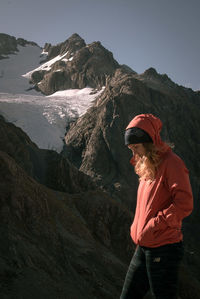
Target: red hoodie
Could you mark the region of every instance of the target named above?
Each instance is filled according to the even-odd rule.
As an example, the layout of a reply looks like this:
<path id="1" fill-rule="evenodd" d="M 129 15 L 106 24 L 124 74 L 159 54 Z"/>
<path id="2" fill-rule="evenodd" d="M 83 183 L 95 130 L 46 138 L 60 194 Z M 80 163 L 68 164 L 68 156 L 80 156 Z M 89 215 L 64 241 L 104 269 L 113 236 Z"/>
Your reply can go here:
<path id="1" fill-rule="evenodd" d="M 151 114 L 142 114 L 137 116 L 131 121 L 126 129 L 137 127 L 146 131 L 151 137 L 155 145 L 161 148 L 164 153 L 155 178 L 152 182 L 141 179 L 138 189 L 136 210 L 134 220 L 131 229 L 131 236 L 135 244 L 147 247 L 156 247 L 181 241 L 183 237 L 181 230 L 182 222 L 183 218 L 187 216 L 192 212 L 193 206 L 193 199 L 191 187 L 189 179 L 188 171 L 184 163 L 176 154 L 172 152 L 171 148 L 160 139 L 160 131 L 162 127 L 161 120 Z M 134 158 L 132 158 L 130 162 L 134 165 Z"/>

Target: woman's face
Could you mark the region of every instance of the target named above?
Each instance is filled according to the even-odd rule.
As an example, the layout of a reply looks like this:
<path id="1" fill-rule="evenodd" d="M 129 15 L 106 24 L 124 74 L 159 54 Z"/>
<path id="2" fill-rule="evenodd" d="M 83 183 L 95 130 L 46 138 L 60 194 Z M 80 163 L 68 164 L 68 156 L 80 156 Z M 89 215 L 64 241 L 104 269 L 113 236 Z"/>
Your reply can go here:
<path id="1" fill-rule="evenodd" d="M 140 144 L 132 144 L 128 145 L 128 148 L 132 151 L 133 155 L 138 155 L 140 157 L 144 156 L 146 151 L 145 150 L 145 149 L 142 143 L 138 143 Z"/>

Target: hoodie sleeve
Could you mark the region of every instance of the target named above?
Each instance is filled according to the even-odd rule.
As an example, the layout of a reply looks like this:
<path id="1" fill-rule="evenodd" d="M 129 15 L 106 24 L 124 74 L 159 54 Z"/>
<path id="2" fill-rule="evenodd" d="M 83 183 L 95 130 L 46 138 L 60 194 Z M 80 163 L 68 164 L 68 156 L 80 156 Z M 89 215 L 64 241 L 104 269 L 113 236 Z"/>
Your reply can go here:
<path id="1" fill-rule="evenodd" d="M 177 156 L 175 154 L 173 159 L 169 159 L 166 170 L 166 177 L 165 182 L 166 186 L 170 192 L 171 196 L 171 204 L 165 210 L 159 211 L 157 216 L 155 220 L 155 224 L 159 225 L 160 224 L 166 225 L 170 227 L 180 227 L 182 220 L 192 212 L 193 208 L 193 198 L 192 191 L 189 178 L 189 172 L 186 168 L 184 162 Z"/>

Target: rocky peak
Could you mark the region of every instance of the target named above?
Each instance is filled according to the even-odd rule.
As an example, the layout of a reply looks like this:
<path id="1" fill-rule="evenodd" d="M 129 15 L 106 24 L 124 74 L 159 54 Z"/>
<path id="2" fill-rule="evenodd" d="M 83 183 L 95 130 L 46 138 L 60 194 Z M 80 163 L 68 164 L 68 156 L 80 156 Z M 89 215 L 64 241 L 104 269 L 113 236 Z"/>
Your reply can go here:
<path id="1" fill-rule="evenodd" d="M 149 81 L 155 82 L 166 85 L 166 86 L 170 87 L 174 87 L 178 86 L 166 75 L 168 74 L 160 74 L 155 70 L 157 69 L 150 67 L 152 68 L 147 69 L 144 73 L 140 75 L 140 78 L 144 79 L 146 82 Z"/>
<path id="2" fill-rule="evenodd" d="M 95 52 L 95 49 L 97 51 L 101 49 L 104 50 L 106 49 L 102 46 L 102 45 L 100 41 L 97 41 L 93 42 L 87 45 L 88 49 L 92 52 Z"/>
<path id="3" fill-rule="evenodd" d="M 87 46 L 86 45 L 85 41 L 77 34 L 76 33 L 74 34 L 68 39 L 64 42 L 61 48 L 61 52 L 60 53 L 61 55 L 68 51 L 71 53 L 74 53 L 79 50 L 83 47 Z"/>
<path id="4" fill-rule="evenodd" d="M 132 73 L 137 74 L 137 72 L 135 72 L 132 68 L 125 64 L 121 64 L 123 65 L 120 65 L 121 69 L 122 69 L 126 72 L 128 73 Z"/>
<path id="5" fill-rule="evenodd" d="M 113 57 L 113 54 L 101 45 L 99 41 L 86 45 L 84 40 L 77 34 L 74 34 L 63 43 L 53 46 L 49 44 L 45 44 L 45 50 L 48 51 L 48 56 L 46 61 L 55 57 L 58 56 L 56 62 L 53 62 L 50 69 L 42 68 L 32 73 L 32 83 L 36 84 L 37 88 L 45 94 L 51 94 L 59 90 L 74 88 L 82 89 L 88 86 L 96 89 L 99 89 L 105 86 L 107 77 L 112 76 L 119 65 Z"/>
<path id="6" fill-rule="evenodd" d="M 160 74 L 155 70 L 157 69 L 150 67 L 152 68 L 147 69 L 141 76 L 142 76 L 147 79 L 153 79 L 160 80 L 162 82 L 172 82 L 170 78 L 165 74 Z"/>
<path id="7" fill-rule="evenodd" d="M 63 54 L 68 52 L 68 55 L 66 55 L 66 59 L 70 57 L 72 53 L 74 53 L 79 50 L 86 45 L 84 40 L 76 33 L 75 33 L 65 41 L 54 46 L 53 47 L 50 43 L 46 43 L 44 47 L 44 51 L 49 53 L 48 54 L 46 61 L 50 60 L 51 59 L 58 55 L 63 55 Z"/>
<path id="8" fill-rule="evenodd" d="M 28 41 L 22 38 L 20 38 L 16 39 L 14 36 L 10 36 L 10 35 L 4 33 L 0 33 L 0 59 L 5 58 L 6 58 L 6 56 L 10 54 L 14 54 L 14 53 L 19 51 L 18 48 L 18 46 L 23 46 L 29 45 L 38 46 L 37 44 L 31 41 Z"/>
<path id="9" fill-rule="evenodd" d="M 112 52 L 111 52 L 104 47 L 101 43 L 100 41 L 98 41 L 91 43 L 86 46 L 92 56 L 92 59 L 99 60 L 99 61 L 102 60 L 102 64 L 105 65 L 107 63 L 112 64 L 114 68 L 118 67 L 119 66 L 117 62 L 114 60 Z"/>
<path id="10" fill-rule="evenodd" d="M 18 38 L 17 40 L 17 44 L 23 46 L 30 45 L 34 46 L 38 46 L 35 42 L 31 41 L 28 41 L 22 38 Z"/>
<path id="11" fill-rule="evenodd" d="M 144 74 L 145 77 L 149 77 L 152 78 L 153 76 L 153 78 L 157 77 L 155 78 L 159 77 L 159 76 L 155 68 L 152 67 L 148 69 L 144 72 L 143 76 Z"/>
<path id="12" fill-rule="evenodd" d="M 45 43 L 44 48 L 43 46 L 43 51 L 46 52 L 48 52 L 50 49 L 52 45 L 50 44 L 52 43 Z"/>
<path id="13" fill-rule="evenodd" d="M 86 45 L 84 39 L 80 37 L 77 33 L 75 33 L 71 35 L 66 41 L 67 43 L 73 45 L 71 46 L 76 45 L 81 45 L 81 47 Z"/>

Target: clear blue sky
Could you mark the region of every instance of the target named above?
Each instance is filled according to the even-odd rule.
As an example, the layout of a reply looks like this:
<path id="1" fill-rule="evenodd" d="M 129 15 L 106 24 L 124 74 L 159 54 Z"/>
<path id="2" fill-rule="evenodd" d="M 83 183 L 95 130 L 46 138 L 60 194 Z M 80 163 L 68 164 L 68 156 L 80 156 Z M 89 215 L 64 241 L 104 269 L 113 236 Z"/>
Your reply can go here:
<path id="1" fill-rule="evenodd" d="M 150 67 L 154 67 L 161 74 L 165 73 L 175 82 L 184 86 L 189 87 L 195 90 L 200 90 L 200 0 L 1 0 L 0 9 L 0 31 L 4 33 L 34 41 L 42 46 L 47 42 L 54 44 L 62 42 L 68 38 L 74 33 L 78 33 L 88 44 L 94 41 L 100 41 L 108 50 L 112 51 L 115 59 L 122 64 L 126 64 L 140 74 Z"/>

